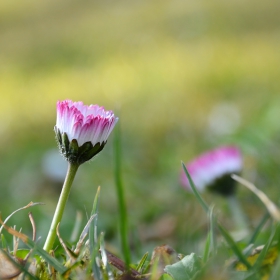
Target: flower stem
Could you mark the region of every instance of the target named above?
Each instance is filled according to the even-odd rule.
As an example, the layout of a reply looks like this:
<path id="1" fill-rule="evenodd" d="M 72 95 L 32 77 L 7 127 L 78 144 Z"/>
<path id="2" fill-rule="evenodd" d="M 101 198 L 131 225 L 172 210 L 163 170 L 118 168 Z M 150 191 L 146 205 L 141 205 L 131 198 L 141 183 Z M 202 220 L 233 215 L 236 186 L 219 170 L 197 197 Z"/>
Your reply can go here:
<path id="1" fill-rule="evenodd" d="M 68 169 L 62 189 L 58 203 L 56 208 L 48 235 L 44 245 L 44 250 L 48 252 L 52 249 L 54 242 L 56 238 L 56 229 L 62 218 L 64 210 L 70 191 L 73 181 L 79 166 L 78 164 L 69 163 L 68 168 Z"/>

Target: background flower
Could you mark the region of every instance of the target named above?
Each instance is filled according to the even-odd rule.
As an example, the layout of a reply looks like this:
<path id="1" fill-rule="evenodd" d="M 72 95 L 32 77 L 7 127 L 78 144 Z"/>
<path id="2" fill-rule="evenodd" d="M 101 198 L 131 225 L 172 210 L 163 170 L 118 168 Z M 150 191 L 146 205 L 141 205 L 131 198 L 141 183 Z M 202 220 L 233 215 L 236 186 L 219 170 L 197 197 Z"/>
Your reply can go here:
<path id="1" fill-rule="evenodd" d="M 223 146 L 216 149 L 207 152 L 201 155 L 188 163 L 186 167 L 192 178 L 197 188 L 202 191 L 207 187 L 223 194 L 228 194 L 234 191 L 235 185 L 234 181 L 229 177 L 233 173 L 240 173 L 242 169 L 243 164 L 242 157 L 240 150 L 235 146 Z M 181 177 L 181 182 L 183 186 L 189 189 L 190 187 L 189 182 L 184 172 L 182 170 Z"/>

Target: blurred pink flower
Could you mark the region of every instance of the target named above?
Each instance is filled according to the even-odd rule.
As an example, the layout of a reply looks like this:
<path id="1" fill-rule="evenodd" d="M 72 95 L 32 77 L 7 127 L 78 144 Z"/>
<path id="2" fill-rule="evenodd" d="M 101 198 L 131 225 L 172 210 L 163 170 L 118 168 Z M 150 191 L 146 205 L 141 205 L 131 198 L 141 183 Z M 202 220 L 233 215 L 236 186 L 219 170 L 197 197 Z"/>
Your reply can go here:
<path id="1" fill-rule="evenodd" d="M 96 154 L 101 151 L 106 143 L 109 136 L 118 120 L 112 111 L 105 111 L 105 109 L 96 105 L 84 105 L 83 102 L 74 102 L 70 100 L 57 101 L 57 117 L 55 129 L 61 152 L 69 160 L 75 162 L 77 156 L 80 157 L 82 152 L 89 155 L 85 158 L 80 158 L 79 163 L 85 162 L 90 155 L 92 157 Z M 83 150 L 79 148 L 83 146 Z"/>
<path id="2" fill-rule="evenodd" d="M 223 146 L 216 149 L 207 152 L 201 155 L 190 162 L 186 166 L 187 169 L 195 185 L 199 191 L 203 191 L 207 186 L 211 189 L 224 195 L 230 194 L 234 191 L 235 187 L 235 183 L 230 177 L 231 174 L 236 173 L 240 173 L 242 169 L 243 163 L 241 152 L 236 146 Z M 182 170 L 181 177 L 181 181 L 182 185 L 188 189 L 191 189 L 188 179 Z"/>

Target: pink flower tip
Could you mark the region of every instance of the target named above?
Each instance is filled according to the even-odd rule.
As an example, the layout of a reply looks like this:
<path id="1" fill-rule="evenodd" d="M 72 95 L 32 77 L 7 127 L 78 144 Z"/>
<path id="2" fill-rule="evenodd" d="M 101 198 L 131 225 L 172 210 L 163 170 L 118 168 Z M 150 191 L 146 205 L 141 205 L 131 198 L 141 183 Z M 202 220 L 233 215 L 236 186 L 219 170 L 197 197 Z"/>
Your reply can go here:
<path id="1" fill-rule="evenodd" d="M 240 173 L 242 169 L 243 163 L 241 152 L 238 147 L 234 146 L 222 146 L 220 147 L 202 154 L 187 164 L 186 167 L 194 183 L 198 190 L 203 191 L 207 187 L 212 186 L 218 181 L 222 178 L 231 174 L 236 173 Z M 191 189 L 188 179 L 184 171 L 182 171 L 181 176 L 181 185 L 188 189 Z M 221 186 L 225 189 L 223 191 L 215 189 L 215 191 L 222 192 L 226 192 L 225 188 L 228 186 Z M 226 181 L 229 182 L 229 180 Z"/>
<path id="2" fill-rule="evenodd" d="M 59 129 L 61 133 L 66 133 L 70 142 L 74 139 L 76 139 L 79 146 L 89 141 L 93 144 L 106 142 L 118 119 L 112 111 L 105 111 L 104 107 L 100 107 L 97 105 L 84 105 L 83 102 L 74 102 L 70 100 L 66 100 L 62 101 L 57 101 L 57 115 L 56 128 Z"/>

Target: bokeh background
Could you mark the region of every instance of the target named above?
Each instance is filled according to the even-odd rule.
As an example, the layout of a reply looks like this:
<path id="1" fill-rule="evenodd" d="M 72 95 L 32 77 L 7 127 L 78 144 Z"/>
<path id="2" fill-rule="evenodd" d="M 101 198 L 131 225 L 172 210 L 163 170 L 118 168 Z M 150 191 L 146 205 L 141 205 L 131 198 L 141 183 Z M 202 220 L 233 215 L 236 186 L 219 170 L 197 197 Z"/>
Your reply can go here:
<path id="1" fill-rule="evenodd" d="M 31 209 L 36 221 L 38 233 L 44 241 L 62 185 L 61 174 L 49 175 L 46 167 L 50 154 L 57 154 L 53 129 L 56 118 L 56 101 L 65 99 L 80 100 L 87 104 L 98 104 L 115 111 L 120 118 L 122 137 L 122 175 L 128 212 L 131 245 L 135 258 L 155 246 L 167 243 L 181 253 L 200 252 L 200 243 L 205 239 L 208 227 L 206 216 L 192 194 L 186 192 L 180 185 L 181 160 L 186 162 L 205 150 L 224 144 L 235 144 L 240 146 L 244 155 L 244 167 L 243 176 L 254 183 L 277 203 L 279 202 L 280 162 L 279 144 L 280 140 L 280 30 L 280 1 L 243 0 L 229 1 L 186 1 L 180 0 L 104 1 L 52 0 L 44 1 L 26 0 L 0 0 L 0 208 L 3 217 L 31 201 L 41 201 L 46 205 Z M 74 183 L 61 226 L 62 237 L 69 240 L 77 209 L 83 214 L 83 223 L 86 224 L 86 213 L 90 213 L 97 186 L 101 186 L 99 229 L 106 232 L 106 241 L 112 246 L 119 249 L 118 226 L 118 208 L 114 180 L 113 134 L 104 150 L 92 162 L 82 166 Z M 240 186 L 237 195 L 253 229 L 266 210 L 252 193 Z M 211 204 L 215 204 L 215 208 L 227 228 L 234 230 L 231 217 L 222 198 L 205 193 L 205 199 Z M 28 234 L 32 231 L 26 210 L 15 215 L 10 222 Z M 56 159 L 51 161 L 55 171 L 64 166 L 65 162 Z"/>

